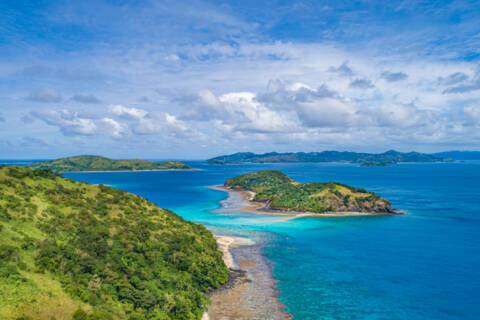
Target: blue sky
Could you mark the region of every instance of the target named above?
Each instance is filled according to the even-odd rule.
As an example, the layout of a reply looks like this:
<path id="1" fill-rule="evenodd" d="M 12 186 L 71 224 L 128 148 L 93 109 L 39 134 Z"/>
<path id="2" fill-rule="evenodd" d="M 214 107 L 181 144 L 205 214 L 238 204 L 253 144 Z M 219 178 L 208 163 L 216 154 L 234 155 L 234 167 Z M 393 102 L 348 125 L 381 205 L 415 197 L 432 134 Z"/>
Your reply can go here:
<path id="1" fill-rule="evenodd" d="M 34 1 L 8 0 L 0 2 L 0 158 L 45 158 L 79 154 L 100 154 L 115 157 L 178 158 L 202 158 L 239 151 L 296 151 L 349 150 L 377 152 L 389 149 L 431 151 L 454 149 L 480 150 L 480 1 L 106 1 Z"/>

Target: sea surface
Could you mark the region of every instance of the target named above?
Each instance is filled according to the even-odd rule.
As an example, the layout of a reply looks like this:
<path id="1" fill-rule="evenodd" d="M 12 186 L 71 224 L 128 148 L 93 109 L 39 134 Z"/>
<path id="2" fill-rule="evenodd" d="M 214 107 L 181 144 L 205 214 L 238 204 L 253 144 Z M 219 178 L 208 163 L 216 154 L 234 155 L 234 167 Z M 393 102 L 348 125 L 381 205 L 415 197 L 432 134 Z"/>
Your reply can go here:
<path id="1" fill-rule="evenodd" d="M 145 197 L 162 207 L 168 208 L 186 219 L 203 224 L 214 231 L 250 237 L 263 245 L 263 254 L 271 265 L 279 293 L 279 300 L 296 319 L 480 319 L 480 161 L 459 163 L 403 164 L 381 167 L 364 167 L 348 164 L 255 164 L 220 166 L 197 162 L 189 162 L 197 171 L 164 171 L 117 173 L 65 173 L 68 178 L 98 184 L 107 184 Z M 391 200 L 394 207 L 407 213 L 402 216 L 335 218 L 303 218 L 286 221 L 282 218 L 238 212 L 226 212 L 215 210 L 223 205 L 229 207 L 226 193 L 209 189 L 208 186 L 222 184 L 228 178 L 244 173 L 263 169 L 281 170 L 298 181 L 334 181 L 365 188 Z"/>

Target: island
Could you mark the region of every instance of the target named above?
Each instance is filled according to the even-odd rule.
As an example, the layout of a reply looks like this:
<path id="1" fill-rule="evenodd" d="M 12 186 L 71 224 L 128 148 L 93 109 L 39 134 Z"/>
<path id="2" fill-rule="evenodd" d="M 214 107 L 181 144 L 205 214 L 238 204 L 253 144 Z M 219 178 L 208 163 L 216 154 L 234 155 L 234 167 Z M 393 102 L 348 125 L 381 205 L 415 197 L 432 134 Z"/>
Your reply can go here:
<path id="1" fill-rule="evenodd" d="M 366 153 L 330 151 L 314 152 L 281 153 L 273 152 L 261 154 L 257 154 L 250 152 L 242 152 L 229 155 L 224 155 L 206 160 L 211 164 L 224 164 L 247 163 L 278 163 L 301 162 L 334 162 L 355 163 L 364 166 L 382 166 L 404 162 L 408 163 L 419 162 L 443 162 L 447 160 L 439 156 L 429 154 L 414 152 L 403 153 L 393 150 L 382 153 Z"/>
<path id="2" fill-rule="evenodd" d="M 192 169 L 190 166 L 184 163 L 175 161 L 159 162 L 134 159 L 123 160 L 111 159 L 105 157 L 92 155 L 83 155 L 81 156 L 75 156 L 39 162 L 32 164 L 32 168 L 53 170 L 55 172 L 101 171 L 144 171 L 167 170 L 188 170 Z"/>
<path id="3" fill-rule="evenodd" d="M 49 170 L 40 170 L 27 167 L 6 167 L 0 167 L 0 319 L 112 320 L 121 319 L 200 319 L 209 302 L 208 293 L 226 283 L 229 277 L 228 271 L 214 237 L 204 226 L 186 221 L 172 212 L 158 207 L 142 197 L 101 185 L 91 185 L 66 179 Z"/>
<path id="4" fill-rule="evenodd" d="M 241 192 L 250 204 L 249 208 L 259 212 L 272 213 L 333 216 L 376 215 L 388 215 L 399 214 L 396 210 L 392 209 L 390 202 L 371 192 L 334 182 L 318 183 L 300 183 L 291 179 L 282 172 L 274 170 L 264 170 L 238 176 L 226 181 L 222 188 L 231 192 Z"/>

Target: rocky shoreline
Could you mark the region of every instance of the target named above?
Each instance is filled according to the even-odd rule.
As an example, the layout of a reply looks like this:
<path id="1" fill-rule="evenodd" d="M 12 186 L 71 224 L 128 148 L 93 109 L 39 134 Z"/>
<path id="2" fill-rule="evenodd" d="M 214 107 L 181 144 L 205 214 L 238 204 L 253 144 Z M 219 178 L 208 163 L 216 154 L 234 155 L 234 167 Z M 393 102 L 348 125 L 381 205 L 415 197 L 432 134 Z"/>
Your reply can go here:
<path id="1" fill-rule="evenodd" d="M 214 190 L 226 192 L 233 196 L 241 197 L 244 201 L 245 205 L 243 207 L 234 209 L 234 210 L 258 214 L 282 216 L 286 217 L 288 220 L 297 218 L 308 217 L 326 218 L 333 217 L 347 217 L 370 216 L 395 216 L 404 214 L 404 212 L 397 210 L 393 210 L 390 212 L 329 212 L 322 213 L 289 211 L 283 210 L 269 209 L 267 204 L 262 202 L 257 202 L 253 200 L 255 197 L 255 193 L 251 191 L 236 190 L 222 185 L 218 185 L 209 187 Z M 222 211 L 228 210 L 230 209 L 222 209 Z"/>
<path id="2" fill-rule="evenodd" d="M 221 288 L 212 292 L 210 295 L 211 302 L 202 320 L 216 320 L 237 319 L 242 320 L 263 319 L 268 320 L 287 319 L 291 319 L 290 315 L 284 311 L 284 307 L 276 300 L 277 292 L 275 288 L 275 282 L 272 276 L 270 266 L 261 253 L 261 245 L 253 243 L 249 239 L 236 237 L 224 236 L 216 236 L 219 248 L 224 254 L 225 263 L 229 265 L 230 273 L 230 278 L 227 284 Z M 226 254 L 225 247 L 225 242 L 229 243 L 227 248 L 228 254 Z"/>
<path id="3" fill-rule="evenodd" d="M 278 292 L 275 287 L 276 283 L 272 275 L 271 267 L 262 254 L 262 243 L 256 242 L 249 237 L 220 234 L 218 230 L 214 230 L 215 238 L 224 260 L 230 271 L 229 281 L 222 287 L 210 293 L 211 304 L 201 320 L 219 320 L 236 319 L 245 320 L 260 319 L 264 320 L 291 319 L 290 315 L 284 311 L 284 307 L 277 299 Z M 219 213 L 226 211 L 237 212 L 246 205 L 244 198 L 230 193 L 228 198 L 222 202 L 222 208 L 218 209 Z"/>

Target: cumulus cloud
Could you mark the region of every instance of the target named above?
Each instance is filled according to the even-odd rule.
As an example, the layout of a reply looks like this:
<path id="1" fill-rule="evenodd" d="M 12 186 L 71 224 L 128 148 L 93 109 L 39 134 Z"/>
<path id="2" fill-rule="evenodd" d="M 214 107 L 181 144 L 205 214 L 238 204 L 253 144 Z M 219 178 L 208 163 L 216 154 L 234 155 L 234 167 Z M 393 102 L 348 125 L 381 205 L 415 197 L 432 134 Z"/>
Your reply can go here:
<path id="1" fill-rule="evenodd" d="M 402 128 L 426 125 L 433 119 L 431 113 L 427 111 L 421 110 L 413 103 L 407 104 L 400 104 L 386 104 L 381 106 L 372 113 L 377 121 L 378 125 L 382 126 L 391 127 L 398 127 Z"/>
<path id="2" fill-rule="evenodd" d="M 349 86 L 352 88 L 357 89 L 370 89 L 375 87 L 370 79 L 364 78 L 357 78 L 350 82 Z"/>
<path id="3" fill-rule="evenodd" d="M 195 100 L 192 95 L 188 97 L 190 109 L 179 117 L 193 126 L 200 125 L 204 128 L 216 128 L 232 141 L 254 136 L 257 141 L 267 141 L 272 143 L 290 145 L 296 141 L 334 141 L 338 143 L 357 143 L 367 145 L 375 141 L 402 141 L 407 144 L 413 139 L 417 141 L 434 141 L 447 138 L 449 134 L 465 134 L 466 130 L 460 130 L 463 124 L 449 122 L 450 115 L 425 107 L 419 106 L 417 102 L 404 103 L 393 100 L 387 100 L 380 103 L 369 95 L 356 92 L 335 90 L 323 83 L 316 86 L 299 82 L 275 80 L 269 82 L 265 90 L 257 93 L 251 92 L 232 92 L 216 95 L 210 91 L 204 91 L 198 94 Z M 464 109 L 465 117 L 475 118 L 476 110 Z"/>
<path id="4" fill-rule="evenodd" d="M 464 81 L 468 79 L 469 77 L 468 75 L 463 72 L 457 72 L 450 74 L 447 76 L 443 77 L 439 77 L 438 80 L 439 84 L 446 85 L 454 85 Z"/>
<path id="5" fill-rule="evenodd" d="M 443 91 L 443 93 L 447 94 L 452 93 L 466 93 L 468 92 L 480 90 L 480 80 L 479 80 L 469 83 L 460 85 L 448 88 Z"/>
<path id="6" fill-rule="evenodd" d="M 145 110 L 137 108 L 132 108 L 126 107 L 122 105 L 114 105 L 110 107 L 110 109 L 111 113 L 115 115 L 123 118 L 137 120 L 142 119 L 148 116 L 148 112 Z"/>
<path id="7" fill-rule="evenodd" d="M 116 138 L 121 138 L 130 133 L 130 130 L 128 126 L 116 120 L 111 118 L 106 117 L 101 119 L 101 124 L 104 129 L 111 137 Z"/>
<path id="8" fill-rule="evenodd" d="M 276 80 L 269 83 L 266 92 L 257 94 L 257 100 L 273 110 L 285 112 L 284 118 L 291 120 L 297 118 L 300 123 L 308 127 L 336 127 L 349 124 L 356 121 L 356 108 L 337 92 L 331 89 L 327 85 L 322 84 L 317 88 L 313 88 L 305 84 L 297 82 L 292 83 Z"/>
<path id="9" fill-rule="evenodd" d="M 356 108 L 353 106 L 337 99 L 327 98 L 322 98 L 299 103 L 297 113 L 302 123 L 309 127 L 338 127 L 351 125 L 356 116 Z"/>
<path id="10" fill-rule="evenodd" d="M 348 64 L 348 61 L 344 61 L 341 65 L 337 67 L 331 66 L 328 70 L 329 72 L 336 73 L 342 76 L 346 77 L 350 77 L 354 75 L 354 73 L 352 69 Z"/>
<path id="11" fill-rule="evenodd" d="M 292 110 L 297 103 L 310 101 L 315 99 L 328 98 L 339 98 L 339 94 L 324 84 L 315 89 L 301 82 L 294 82 L 292 83 L 279 80 L 269 81 L 266 91 L 257 94 L 257 100 L 274 109 L 279 109 Z"/>
<path id="12" fill-rule="evenodd" d="M 62 101 L 63 100 L 61 95 L 54 90 L 50 89 L 44 89 L 42 90 L 30 93 L 26 98 L 27 100 L 42 103 L 57 103 Z"/>
<path id="13" fill-rule="evenodd" d="M 466 93 L 474 91 L 480 90 L 480 67 L 478 67 L 472 78 L 468 77 L 466 74 L 458 72 L 448 76 L 446 79 L 442 79 L 446 85 L 447 84 L 454 85 L 447 88 L 442 92 L 445 94 Z M 445 80 L 448 81 L 445 83 Z"/>
<path id="14" fill-rule="evenodd" d="M 198 94 L 197 98 L 192 105 L 191 109 L 181 116 L 181 119 L 197 121 L 216 121 L 221 125 L 228 127 L 233 130 L 248 132 L 274 132 L 289 131 L 291 128 L 291 122 L 287 117 L 268 108 L 264 103 L 260 102 L 256 99 L 256 94 L 251 92 L 233 92 L 217 96 L 209 91 L 203 91 Z"/>
<path id="15" fill-rule="evenodd" d="M 97 104 L 101 103 L 101 100 L 94 95 L 92 94 L 74 94 L 71 99 L 74 101 L 81 103 L 88 104 Z"/>
<path id="16" fill-rule="evenodd" d="M 385 72 L 382 72 L 381 77 L 382 78 L 388 82 L 395 82 L 407 79 L 408 77 L 409 76 L 405 73 L 401 72 L 383 71 Z"/>
<path id="17" fill-rule="evenodd" d="M 103 134 L 111 137 L 117 139 L 138 135 L 163 134 L 177 136 L 189 136 L 191 132 L 183 122 L 171 114 L 162 112 L 155 114 L 151 114 L 144 109 L 129 107 L 121 105 L 112 105 L 104 116 L 83 116 L 76 112 L 65 109 L 61 110 L 31 111 L 30 116 L 41 120 L 47 124 L 59 128 L 62 134 L 67 136 Z"/>
<path id="18" fill-rule="evenodd" d="M 85 117 L 81 117 L 77 112 L 73 112 L 66 109 L 58 111 L 53 110 L 37 111 L 32 111 L 30 115 L 43 121 L 47 124 L 59 128 L 62 133 L 67 136 L 78 135 L 91 135 L 97 132 L 97 126 L 93 120 Z"/>
<path id="19" fill-rule="evenodd" d="M 146 135 L 147 134 L 153 134 L 161 131 L 165 122 L 164 119 L 157 117 L 152 116 L 149 112 L 143 109 L 131 107 L 127 107 L 122 105 L 114 105 L 110 107 L 110 113 L 122 120 L 124 124 L 128 127 L 128 131 L 134 134 Z"/>

